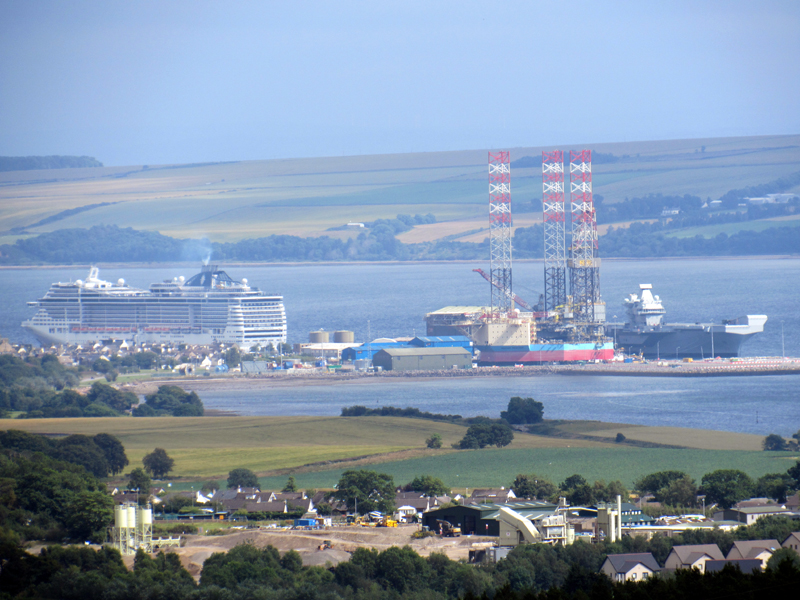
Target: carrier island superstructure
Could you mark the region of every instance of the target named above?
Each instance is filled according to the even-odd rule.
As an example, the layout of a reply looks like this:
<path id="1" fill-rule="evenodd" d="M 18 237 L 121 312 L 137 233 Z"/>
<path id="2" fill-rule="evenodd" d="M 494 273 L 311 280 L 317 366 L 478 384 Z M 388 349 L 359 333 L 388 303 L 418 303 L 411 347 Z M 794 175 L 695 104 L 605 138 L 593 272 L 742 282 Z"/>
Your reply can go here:
<path id="1" fill-rule="evenodd" d="M 249 285 L 247 278 L 237 282 L 215 265 L 204 265 L 199 273 L 187 280 L 183 276 L 151 284 L 149 291 L 133 287 L 121 279 L 114 283 L 100 279 L 98 267 L 92 267 L 87 279 L 53 284 L 44 297 L 28 304 L 39 308 L 33 317 L 21 324 L 45 344 L 84 344 L 97 341 L 112 340 L 140 343 L 153 343 L 210 345 L 215 343 L 234 344 L 246 351 L 257 346 L 265 347 L 287 342 L 286 315 L 281 295 L 269 294 Z"/>
<path id="2" fill-rule="evenodd" d="M 478 363 L 484 365 L 534 364 L 538 363 L 609 360 L 614 356 L 613 342 L 604 333 L 605 307 L 600 294 L 598 239 L 592 192 L 591 150 L 569 151 L 569 212 L 565 206 L 565 185 L 564 152 L 543 152 L 542 160 L 545 263 L 544 280 L 545 291 L 537 307 L 529 306 L 512 292 L 512 278 L 510 157 L 508 152 L 489 153 L 490 274 L 481 273 L 489 281 L 491 302 L 489 307 L 465 306 L 449 306 L 426 315 L 428 335 L 468 335 L 478 351 Z M 568 213 L 571 217 L 569 243 L 566 230 Z"/>

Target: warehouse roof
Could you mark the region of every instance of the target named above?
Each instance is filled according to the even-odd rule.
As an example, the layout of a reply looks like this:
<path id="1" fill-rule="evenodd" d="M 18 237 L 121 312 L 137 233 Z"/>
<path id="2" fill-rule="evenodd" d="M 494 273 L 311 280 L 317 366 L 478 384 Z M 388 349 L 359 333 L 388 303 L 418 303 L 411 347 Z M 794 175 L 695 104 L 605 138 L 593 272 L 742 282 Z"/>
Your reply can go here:
<path id="1" fill-rule="evenodd" d="M 477 306 L 447 306 L 427 314 L 466 314 L 487 312 L 488 308 Z"/>
<path id="2" fill-rule="evenodd" d="M 466 354 L 471 355 L 469 351 L 462 347 L 404 347 L 402 348 L 385 348 L 379 351 L 384 352 L 394 357 L 411 356 L 462 355 Z"/>
<path id="3" fill-rule="evenodd" d="M 466 336 L 417 336 L 409 342 L 410 344 L 416 341 L 427 343 L 450 342 L 471 342 L 470 338 Z"/>
<path id="4" fill-rule="evenodd" d="M 530 519 L 534 519 L 547 514 L 551 514 L 559 507 L 555 504 L 542 501 L 519 501 L 521 502 L 497 503 L 473 503 L 462 505 L 458 508 L 465 508 L 480 511 L 480 519 L 497 519 L 500 511 L 500 507 L 508 508 Z M 447 509 L 436 509 L 439 510 L 449 510 Z"/>

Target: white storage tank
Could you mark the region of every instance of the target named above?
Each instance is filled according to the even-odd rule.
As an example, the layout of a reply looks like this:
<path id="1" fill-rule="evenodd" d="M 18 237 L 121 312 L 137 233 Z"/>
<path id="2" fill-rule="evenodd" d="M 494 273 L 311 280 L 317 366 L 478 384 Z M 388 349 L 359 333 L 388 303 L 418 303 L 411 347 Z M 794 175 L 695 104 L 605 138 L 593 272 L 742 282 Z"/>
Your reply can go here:
<path id="1" fill-rule="evenodd" d="M 334 331 L 334 343 L 354 343 L 354 332 L 345 330 Z"/>
<path id="2" fill-rule="evenodd" d="M 134 504 L 127 507 L 127 527 L 131 528 L 135 528 L 137 520 L 136 517 L 137 508 Z"/>
<path id="3" fill-rule="evenodd" d="M 144 508 L 140 510 L 140 521 L 142 525 L 152 525 L 153 520 L 152 519 L 152 508 Z"/>
<path id="4" fill-rule="evenodd" d="M 127 507 L 118 504 L 115 508 L 115 527 L 120 528 L 127 528 L 128 519 L 127 518 Z"/>

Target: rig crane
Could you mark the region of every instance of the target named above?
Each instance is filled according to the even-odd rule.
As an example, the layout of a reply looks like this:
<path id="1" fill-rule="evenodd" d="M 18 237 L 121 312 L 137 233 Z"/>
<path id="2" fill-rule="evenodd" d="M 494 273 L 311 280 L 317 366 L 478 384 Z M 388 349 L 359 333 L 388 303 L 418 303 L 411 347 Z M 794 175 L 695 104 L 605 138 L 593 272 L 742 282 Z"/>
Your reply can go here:
<path id="1" fill-rule="evenodd" d="M 536 312 L 535 308 L 533 307 L 514 293 L 511 291 L 511 299 L 517 304 L 524 309 L 530 312 Z M 488 274 L 481 269 L 473 269 L 473 271 L 478 273 L 487 281 L 496 288 L 500 289 L 502 287 L 495 282 L 493 282 Z"/>

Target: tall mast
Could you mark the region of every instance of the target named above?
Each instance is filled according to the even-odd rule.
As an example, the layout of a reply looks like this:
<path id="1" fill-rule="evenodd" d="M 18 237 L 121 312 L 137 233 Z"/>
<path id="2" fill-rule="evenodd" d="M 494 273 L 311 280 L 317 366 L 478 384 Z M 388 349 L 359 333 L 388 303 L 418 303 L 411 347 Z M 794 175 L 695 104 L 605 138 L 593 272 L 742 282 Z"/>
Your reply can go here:
<path id="1" fill-rule="evenodd" d="M 566 304 L 567 293 L 566 228 L 564 197 L 564 175 L 563 152 L 556 150 L 542 153 L 543 209 L 544 243 L 544 310 L 548 312 Z"/>
<path id="2" fill-rule="evenodd" d="M 512 296 L 512 264 L 511 231 L 512 226 L 510 176 L 510 152 L 502 151 L 496 154 L 489 152 L 488 169 L 489 181 L 490 253 L 490 275 L 491 303 L 492 313 L 507 314 L 514 308 Z"/>

